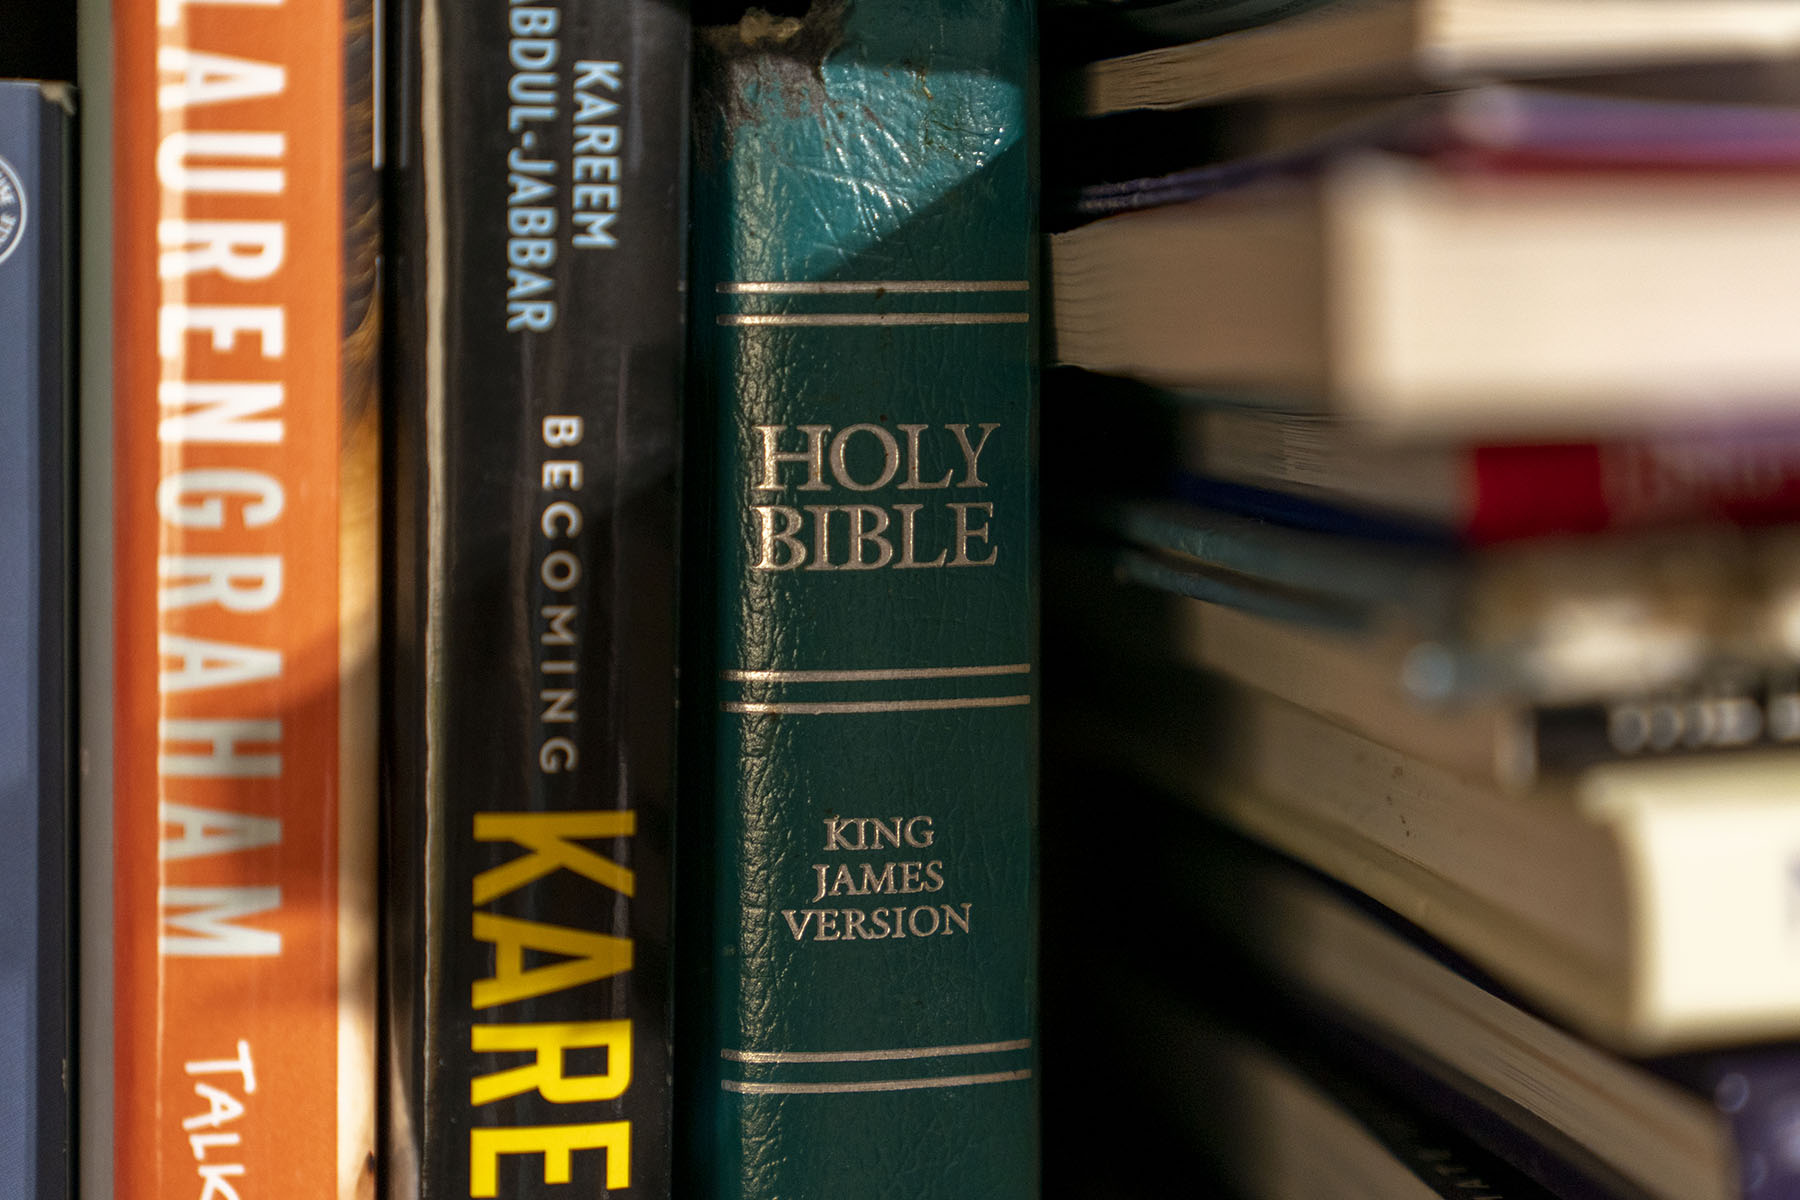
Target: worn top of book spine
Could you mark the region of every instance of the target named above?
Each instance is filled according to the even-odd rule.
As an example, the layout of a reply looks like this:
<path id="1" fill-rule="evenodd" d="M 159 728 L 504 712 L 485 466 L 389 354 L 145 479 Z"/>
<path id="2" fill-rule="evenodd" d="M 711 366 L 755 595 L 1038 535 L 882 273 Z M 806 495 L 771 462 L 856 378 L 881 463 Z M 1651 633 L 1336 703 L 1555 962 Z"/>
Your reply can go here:
<path id="1" fill-rule="evenodd" d="M 375 1110 L 375 680 L 378 427 L 375 399 L 375 210 L 370 13 L 367 4 L 298 0 L 276 5 L 119 2 L 113 6 L 113 186 L 91 200 L 113 208 L 113 649 L 113 1191 L 135 1197 L 272 1194 L 343 1198 L 372 1196 Z"/>
<path id="2" fill-rule="evenodd" d="M 685 6 L 654 0 L 531 5 L 492 0 L 400 4 L 391 176 L 394 371 L 390 923 L 390 1178 L 396 1197 L 668 1196 L 670 887 L 674 759 L 677 414 L 684 343 L 685 155 L 689 41 Z"/>
<path id="3" fill-rule="evenodd" d="M 711 423 L 710 498 L 711 636 L 692 662 L 696 715 L 710 722 L 713 804 L 705 833 L 684 844 L 681 894 L 705 911 L 685 932 L 697 970 L 691 1130 L 704 1194 L 735 1198 L 875 1194 L 914 1198 L 1035 1196 L 1034 878 L 1036 687 L 1034 428 L 1035 161 L 1030 129 L 1033 12 L 1015 0 L 914 5 L 818 2 L 801 18 L 750 14 L 698 35 L 695 319 L 696 423 Z"/>
<path id="4" fill-rule="evenodd" d="M 72 593 L 69 511 L 72 336 L 69 315 L 69 89 L 20 81 L 0 81 L 0 419 L 8 433 L 0 442 L 0 817 L 7 834 L 0 842 L 0 946 L 0 1077 L 11 1082 L 0 1093 L 0 1143 L 19 1194 L 51 1200 L 70 1193 L 70 965 L 73 951 L 68 898 L 72 794 L 69 703 L 72 655 L 67 602 Z"/>

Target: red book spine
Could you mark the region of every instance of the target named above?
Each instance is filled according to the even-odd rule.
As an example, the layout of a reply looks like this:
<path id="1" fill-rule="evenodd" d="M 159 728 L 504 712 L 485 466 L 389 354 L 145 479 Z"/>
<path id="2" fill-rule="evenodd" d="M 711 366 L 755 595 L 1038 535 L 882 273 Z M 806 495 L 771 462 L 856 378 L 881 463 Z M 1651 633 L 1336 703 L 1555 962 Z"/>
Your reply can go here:
<path id="1" fill-rule="evenodd" d="M 334 0 L 117 0 L 114 6 L 114 584 L 114 1195 L 118 1197 L 345 1197 L 373 1195 L 374 1061 L 373 889 L 376 420 L 371 315 L 373 234 L 368 13 Z"/>
<path id="2" fill-rule="evenodd" d="M 1790 432 L 1761 437 L 1749 435 L 1598 444 L 1483 446 L 1471 450 L 1472 495 L 1465 530 L 1471 541 L 1485 543 L 1549 534 L 1594 532 L 1705 521 L 1759 524 L 1800 518 L 1800 441 Z"/>

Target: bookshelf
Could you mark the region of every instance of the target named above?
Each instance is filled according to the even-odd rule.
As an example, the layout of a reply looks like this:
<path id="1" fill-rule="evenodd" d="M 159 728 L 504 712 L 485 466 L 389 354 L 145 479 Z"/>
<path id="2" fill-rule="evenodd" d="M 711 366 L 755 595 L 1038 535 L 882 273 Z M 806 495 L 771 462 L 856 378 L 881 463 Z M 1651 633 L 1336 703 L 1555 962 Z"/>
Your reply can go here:
<path id="1" fill-rule="evenodd" d="M 1166 219 L 1157 206 L 1230 207 L 1239 176 L 1089 192 L 1080 222 L 1065 203 L 1074 187 L 1239 161 L 1304 184 L 1259 194 L 1222 224 L 1126 234 L 1052 281 L 1044 328 L 1066 350 L 1060 304 L 1093 282 L 1092 336 L 1132 298 L 1130 353 L 1048 371 L 1041 413 L 1044 626 L 1042 727 L 1043 1179 L 1099 1196 L 1147 1194 L 1171 1174 L 1245 1194 L 1325 1194 L 1344 1181 L 1401 1196 L 1431 1169 L 1502 1195 L 1745 1196 L 1777 1114 L 1796 1096 L 1792 865 L 1800 856 L 1787 780 L 1795 759 L 1800 440 L 1792 411 L 1796 185 L 1791 32 L 1779 6 L 1748 4 L 1763 41 L 1709 53 L 1725 72 L 1659 69 L 1625 79 L 1591 56 L 1565 93 L 1503 57 L 1443 78 L 1376 62 L 1348 95 L 1326 89 L 1293 104 L 1249 77 L 1261 99 L 1143 118 L 1050 116 L 1047 225 L 1062 237 L 1112 204 L 1126 229 Z M 82 418 L 82 608 L 111 614 L 112 445 L 104 412 Z M 84 839 L 108 839 L 113 656 L 83 644 Z M 85 4 L 83 174 L 91 184 L 110 172 L 110 20 Z M 106 1031 L 98 1000 L 113 991 L 107 872 L 89 870 L 82 900 L 83 1026 Z M 38 24 L 5 44 L 0 73 L 67 73 L 75 56 L 68 24 Z M 893 442 L 901 476 L 922 478 L 918 438 L 961 428 L 968 478 L 977 479 L 979 414 L 920 423 Z M 89 206 L 81 288 L 111 295 L 112 229 Z M 110 1033 L 89 1032 L 80 1059 L 86 1097 L 112 1095 Z M 1054 110 L 1069 65 L 1102 44 L 1099 33 L 1040 55 Z M 102 1103 L 83 1129 L 90 1171 L 106 1174 L 115 1118 Z M 1516 296 L 1502 324 L 1468 282 L 1504 278 Z M 884 470 L 880 458 L 820 472 L 853 490 Z M 109 379 L 112 346 L 87 339 L 80 374 Z M 1389 359 L 1333 357 L 1382 339 Z M 922 1169 L 923 1189 L 954 1184 L 945 1167 Z M 1395 69 L 1407 87 L 1367 85 Z"/>
<path id="2" fill-rule="evenodd" d="M 893 192 L 938 216 L 902 234 L 885 218 L 814 263 L 742 263 L 729 318 L 702 324 L 747 340 L 749 362 L 802 327 L 843 330 L 875 347 L 924 329 L 955 353 L 845 354 L 835 376 L 860 370 L 869 413 L 765 420 L 820 447 L 819 466 L 842 492 L 809 532 L 819 570 L 896 571 L 860 587 L 849 618 L 821 600 L 817 624 L 841 628 L 837 658 L 769 657 L 757 643 L 718 670 L 706 707 L 742 720 L 746 740 L 800 736 L 844 771 L 792 820 L 796 856 L 828 816 L 850 895 L 947 893 L 942 904 L 832 905 L 791 937 L 818 985 L 790 989 L 815 1018 L 733 1027 L 701 1004 L 686 1043 L 720 1024 L 704 1094 L 670 1083 L 671 882 L 677 436 L 672 421 L 684 357 L 687 52 L 685 6 L 657 3 L 344 5 L 181 0 L 157 6 L 94 0 L 82 12 L 84 234 L 83 691 L 82 1194 L 159 1195 L 271 1176 L 319 1195 L 675 1193 L 673 1135 L 726 1179 L 762 1149 L 699 1116 L 736 1103 L 828 1190 L 862 1191 L 892 1160 L 843 1154 L 791 1111 L 851 1104 L 869 1142 L 906 1149 L 922 1195 L 1035 1193 L 1031 818 L 1035 697 L 1030 593 L 1035 241 L 1028 152 L 1029 6 L 949 5 L 939 29 L 886 5 L 745 16 L 726 52 L 795 86 L 794 52 L 830 62 L 837 92 L 888 79 L 842 127 L 885 130 Z M 186 681 L 226 663 L 193 649 L 202 639 L 250 676 L 305 673 L 311 692 L 263 698 L 242 725 L 190 709 Z M 314 877 L 245 882 L 199 850 L 273 851 L 304 818 Z M 848 753 L 831 727 L 846 714 L 889 750 L 889 796 L 864 815 L 835 812 L 873 755 Z M 300 591 L 318 599 L 316 637 L 253 641 L 234 617 Z M 914 654 L 941 629 L 982 624 L 994 637 L 943 661 Z M 691 941 L 703 986 L 735 965 L 730 931 Z M 220 981 L 247 958 L 301 963 L 314 978 Z M 322 521 L 275 566 L 252 530 Z M 770 151 L 771 172 L 822 183 L 835 173 L 792 149 Z M 325 1032 L 317 977 L 337 971 L 349 1010 Z M 372 20 L 385 19 L 388 93 L 371 93 Z M 342 922 L 331 937 L 268 927 L 285 914 Z M 385 810 L 379 835 L 363 821 L 379 752 Z M 807 861 L 780 882 L 804 903 L 815 877 Z M 312 806 L 271 796 L 308 771 Z M 895 634 L 871 660 L 849 626 Z M 951 493 L 922 520 L 906 488 Z M 935 750 L 931 795 L 905 751 Z M 874 213 L 850 186 L 839 207 L 853 222 Z M 956 130 L 941 176 L 917 169 Z M 954 217 L 974 203 L 996 215 L 976 231 Z M 795 929 L 771 899 L 764 933 Z M 386 658 L 375 658 L 374 607 L 382 607 Z M 368 172 L 374 119 L 384 175 Z M 368 387 L 378 345 L 383 399 Z M 903 637 L 899 616 L 935 623 Z M 182 624 L 199 607 L 220 627 Z"/>

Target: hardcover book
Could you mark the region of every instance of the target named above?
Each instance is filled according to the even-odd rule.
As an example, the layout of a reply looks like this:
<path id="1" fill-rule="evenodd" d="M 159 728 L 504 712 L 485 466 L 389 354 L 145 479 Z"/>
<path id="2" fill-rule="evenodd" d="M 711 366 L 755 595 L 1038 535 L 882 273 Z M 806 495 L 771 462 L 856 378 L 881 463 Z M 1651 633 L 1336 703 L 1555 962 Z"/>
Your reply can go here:
<path id="1" fill-rule="evenodd" d="M 71 473 L 73 396 L 70 250 L 72 93 L 66 85 L 0 80 L 0 422 L 8 432 L 0 443 L 0 814 L 6 830 L 0 853 L 0 1066 L 0 1144 L 19 1195 L 54 1200 L 71 1192 L 73 941 L 70 858 L 74 816 L 71 697 L 73 684 Z"/>
<path id="2" fill-rule="evenodd" d="M 730 1200 L 870 1192 L 926 1198 L 1036 1196 L 1033 837 L 1035 805 L 1034 164 L 1030 125 L 1033 11 L 1017 0 L 918 6 L 833 0 L 785 18 L 755 9 L 699 35 L 694 323 L 695 422 L 714 431 L 690 472 L 711 578 L 701 582 L 691 669 L 696 771 L 681 881 L 691 1030 L 684 1106 L 693 1192 Z"/>
<path id="3" fill-rule="evenodd" d="M 112 1078 L 83 1102 L 113 1110 L 93 1119 L 85 1194 L 142 1197 L 280 1195 L 361 1198 L 374 1192 L 377 419 L 371 28 L 368 6 L 299 0 L 264 6 L 200 0 L 154 5 L 122 1 L 111 6 L 112 71 L 88 73 L 112 93 L 93 130 L 111 127 L 111 162 L 90 176 L 89 211 L 112 238 L 111 287 L 87 291 L 84 336 L 111 349 L 112 375 L 85 382 L 111 392 L 112 604 L 88 624 L 102 643 L 111 624 L 111 737 L 110 854 L 102 825 L 88 826 L 94 870 L 111 877 L 109 961 L 110 989 L 94 993 L 87 1058 Z"/>
<path id="4" fill-rule="evenodd" d="M 664 1196 L 670 1194 L 670 892 L 675 748 L 676 466 L 684 323 L 685 159 L 689 38 L 685 6 L 656 0 L 539 5 L 408 0 L 391 8 L 395 66 L 388 173 L 393 278 L 388 893 L 388 1168 L 395 1197 Z"/>

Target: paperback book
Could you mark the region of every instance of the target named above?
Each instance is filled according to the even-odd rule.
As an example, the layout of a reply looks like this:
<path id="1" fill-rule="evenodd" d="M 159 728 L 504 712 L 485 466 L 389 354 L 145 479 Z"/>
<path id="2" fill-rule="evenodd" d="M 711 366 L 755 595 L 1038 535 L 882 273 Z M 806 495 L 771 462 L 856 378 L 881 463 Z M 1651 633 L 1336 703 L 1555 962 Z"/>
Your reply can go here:
<path id="1" fill-rule="evenodd" d="M 1098 525 L 1124 547 L 1119 569 L 1141 584 L 1337 633 L 1382 635 L 1406 648 L 1417 696 L 1443 699 L 1498 693 L 1554 705 L 1676 689 L 1715 680 L 1751 679 L 1792 666 L 1797 656 L 1788 639 L 1786 618 L 1799 587 L 1792 529 L 1682 529 L 1600 537 L 1547 538 L 1473 550 L 1291 527 L 1251 516 L 1167 501 L 1131 501 L 1104 507 L 1096 515 Z"/>
<path id="2" fill-rule="evenodd" d="M 1330 411 L 1363 420 L 1389 434 L 1515 441 L 1597 437 L 1704 420 L 1750 422 L 1793 417 L 1792 395 L 1800 394 L 1800 356 L 1785 331 L 1800 319 L 1800 246 L 1786 217 L 1800 196 L 1800 176 L 1791 170 L 1731 173 L 1593 168 L 1496 170 L 1445 160 L 1367 151 L 1343 155 L 1300 177 L 1272 176 L 1199 199 L 1108 217 L 1052 237 L 1055 361 L 1163 385 L 1223 392 L 1278 408 Z"/>
<path id="3" fill-rule="evenodd" d="M 1108 966 L 1109 988 L 1095 1006 L 1098 1021 L 1113 1031 L 1094 1047 L 1115 1058 L 1112 1088 L 1142 1096 L 1147 1106 L 1174 1114 L 1167 1135 L 1182 1140 L 1235 1194 L 1265 1200 L 1308 1200 L 1321 1195 L 1363 1195 L 1395 1200 L 1591 1200 L 1587 1189 L 1551 1191 L 1480 1145 L 1440 1113 L 1398 1088 L 1382 1086 L 1324 1051 L 1321 1040 L 1269 1016 L 1274 1008 L 1259 1014 L 1211 989 L 1179 992 L 1139 966 L 1121 963 Z"/>
<path id="4" fill-rule="evenodd" d="M 1177 400 L 1183 479 L 1176 487 L 1200 500 L 1310 527 L 1360 530 L 1371 534 L 1477 545 L 1551 535 L 1590 534 L 1616 529 L 1708 523 L 1775 524 L 1800 518 L 1800 425 L 1704 426 L 1648 437 L 1590 442 L 1528 443 L 1397 443 L 1329 414 L 1282 412 L 1258 407 Z"/>
<path id="5" fill-rule="evenodd" d="M 1800 50 L 1800 16 L 1783 0 L 1753 0 L 1723 5 L 1707 0 L 1629 0 L 1620 3 L 1570 5 L 1554 0 L 1337 0 L 1323 5 L 1272 6 L 1264 23 L 1091 63 L 1080 76 L 1084 110 L 1094 115 L 1136 108 L 1179 108 L 1250 95 L 1430 90 L 1492 80 L 1612 74 L 1697 63 L 1740 67 L 1762 62 L 1791 62 Z"/>
<path id="6" fill-rule="evenodd" d="M 392 272 L 388 714 L 387 1173 L 394 1195 L 424 1198 L 670 1195 L 672 843 L 674 800 L 678 414 L 683 346 L 688 20 L 684 6 L 655 0 L 538 5 L 408 0 L 392 5 L 395 101 L 390 108 L 388 261 Z"/>
<path id="7" fill-rule="evenodd" d="M 1543 1018 L 1441 944 L 1367 899 L 1227 831 L 1162 795 L 1141 795 L 1150 861 L 1140 899 L 1166 913 L 1184 943 L 1231 967 L 1249 996 L 1261 997 L 1284 1021 L 1323 1030 L 1342 1067 L 1386 1081 L 1462 1126 L 1491 1150 L 1563 1195 L 1573 1174 L 1583 1194 L 1668 1200 L 1783 1196 L 1800 1182 L 1781 1129 L 1800 1089 L 1800 1052 L 1787 1042 L 1645 1060 L 1625 1058 L 1594 1045 Z"/>
<path id="8" fill-rule="evenodd" d="M 1513 788 L 1606 762 L 1740 751 L 1800 744 L 1800 670 L 1790 666 L 1712 673 L 1652 690 L 1592 694 L 1585 700 L 1548 701 L 1506 685 L 1498 672 L 1481 672 L 1446 645 L 1389 628 L 1343 629 L 1317 623 L 1306 613 L 1250 602 L 1218 585 L 1218 576 L 1189 574 L 1137 552 L 1060 548 L 1047 560 L 1047 575 L 1065 596 L 1060 619 L 1061 636 L 1088 653 L 1155 669 L 1174 662 L 1214 672 L 1275 695 L 1372 739 L 1460 774 Z"/>
<path id="9" fill-rule="evenodd" d="M 1514 84 L 1488 85 L 1383 99 L 1268 102 L 1231 111 L 1224 119 L 1231 156 L 1164 174 L 1088 184 L 1079 191 L 1072 209 L 1087 218 L 1200 199 L 1261 179 L 1304 175 L 1355 149 L 1417 156 L 1437 156 L 1492 169 L 1566 169 L 1589 168 L 1738 171 L 1788 167 L 1800 161 L 1800 113 L 1790 106 L 1734 98 L 1728 93 L 1709 99 L 1681 99 Z"/>
<path id="10" fill-rule="evenodd" d="M 1786 930 L 1794 849 L 1800 842 L 1800 811 L 1789 784 L 1799 758 L 1793 750 L 1640 762 L 1611 762 L 1537 782 L 1526 791 L 1508 789 L 1383 745 L 1269 694 L 1191 672 L 1132 669 L 1129 683 L 1093 681 L 1094 705 L 1080 709 L 1100 760 L 1192 802 L 1233 828 L 1300 859 L 1411 919 L 1561 1022 L 1618 1049 L 1644 1054 L 1793 1036 L 1800 1023 L 1794 1000 L 1800 967 Z"/>
<path id="11" fill-rule="evenodd" d="M 85 624 L 111 661 L 111 743 L 87 748 L 112 764 L 107 824 L 87 825 L 89 874 L 112 890 L 83 954 L 107 959 L 108 985 L 93 992 L 85 1053 L 96 1074 L 83 1100 L 88 1138 L 83 1194 L 160 1198 L 269 1192 L 353 1200 L 375 1188 L 377 398 L 376 393 L 376 203 L 372 140 L 373 30 L 368 6 L 296 0 L 277 6 L 204 2 L 157 6 L 120 0 L 110 11 L 112 69 L 101 77 L 111 97 L 88 130 L 111 128 L 110 153 L 90 156 L 85 201 L 104 254 L 110 234 L 110 285 L 84 293 L 83 338 L 107 345 L 113 370 L 83 383 L 110 395 L 111 463 L 111 604 Z"/>
<path id="12" fill-rule="evenodd" d="M 1324 0 L 1053 0 L 1046 8 L 1045 23 L 1054 38 L 1087 48 L 1087 58 L 1092 58 L 1097 47 L 1120 47 L 1117 52 L 1211 36 L 1263 24 L 1318 5 Z"/>

